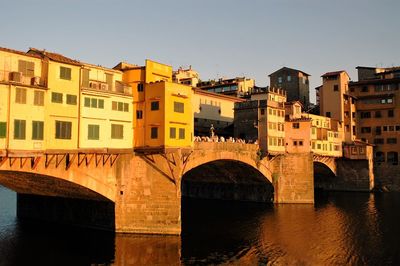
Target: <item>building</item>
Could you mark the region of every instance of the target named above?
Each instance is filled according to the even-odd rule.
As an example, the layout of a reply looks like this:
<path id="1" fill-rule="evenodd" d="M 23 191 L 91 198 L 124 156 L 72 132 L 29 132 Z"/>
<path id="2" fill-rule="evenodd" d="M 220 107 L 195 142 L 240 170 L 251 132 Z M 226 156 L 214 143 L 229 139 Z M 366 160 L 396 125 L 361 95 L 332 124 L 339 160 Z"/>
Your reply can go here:
<path id="1" fill-rule="evenodd" d="M 229 137 L 233 136 L 234 132 L 233 122 L 234 120 L 234 105 L 239 102 L 243 102 L 246 100 L 235 97 L 210 92 L 196 88 L 193 88 L 192 104 L 194 115 L 194 134 L 197 136 L 209 136 L 211 126 L 213 127 L 216 135 L 220 136 Z"/>
<path id="2" fill-rule="evenodd" d="M 114 69 L 119 70 L 123 72 L 123 82 L 132 86 L 133 102 L 133 110 L 137 113 L 134 116 L 134 146 L 137 151 L 156 150 L 163 150 L 176 147 L 192 147 L 193 143 L 193 122 L 192 99 L 192 87 L 177 83 L 172 83 L 172 67 L 167 65 L 155 62 L 150 60 L 146 60 L 145 66 L 139 66 L 123 63 L 118 64 Z"/>
<path id="3" fill-rule="evenodd" d="M 41 57 L 37 55 L 0 47 L 0 146 L 0 150 L 19 151 L 34 151 L 39 152 L 45 149 L 48 136 L 45 130 L 45 104 L 48 100 L 47 75 L 47 69 L 43 69 Z"/>
<path id="4" fill-rule="evenodd" d="M 286 67 L 284 67 L 274 72 L 269 75 L 270 81 L 270 87 L 280 88 L 287 91 L 287 102 L 294 101 L 300 101 L 307 110 L 310 103 L 309 96 L 310 91 L 309 90 L 309 79 L 310 75 L 302 71 Z"/>
<path id="5" fill-rule="evenodd" d="M 188 69 L 185 69 L 181 67 L 176 71 L 173 71 L 173 82 L 179 83 L 187 85 L 194 87 L 196 87 L 199 82 L 199 75 L 197 71 L 193 70 L 191 66 L 190 65 Z"/>
<path id="6" fill-rule="evenodd" d="M 343 156 L 342 148 L 343 134 L 338 121 L 331 118 L 302 112 L 302 105 L 298 100 L 293 102 L 289 102 L 285 104 L 286 117 L 285 128 L 285 132 L 286 152 L 291 153 L 298 153 L 313 152 L 314 154 L 326 156 L 339 157 Z"/>
<path id="7" fill-rule="evenodd" d="M 132 88 L 128 85 L 122 82 L 122 71 L 111 69 L 86 63 L 82 63 L 81 73 L 80 92 L 79 148 L 105 148 L 132 149 L 133 145 L 133 105 Z"/>
<path id="8" fill-rule="evenodd" d="M 283 153 L 285 150 L 285 133 L 284 129 L 285 117 L 285 108 L 284 104 L 286 100 L 286 93 L 284 90 L 273 88 L 268 88 L 259 92 L 253 91 L 250 100 L 243 102 L 235 103 L 235 111 L 234 134 L 237 137 L 252 141 L 258 140 L 261 150 L 265 153 L 272 154 Z"/>
<path id="9" fill-rule="evenodd" d="M 385 163 L 397 165 L 399 161 L 400 143 L 400 99 L 400 67 L 385 68 L 359 67 L 357 67 L 359 80 L 349 84 L 350 94 L 357 98 L 357 137 L 374 145 L 374 161 L 378 164 Z"/>
<path id="10" fill-rule="evenodd" d="M 32 48 L 26 53 L 38 56 L 42 59 L 42 70 L 47 73 L 47 96 L 44 100 L 45 112 L 45 121 L 44 126 L 45 144 L 46 150 L 65 150 L 78 148 L 79 101 L 80 87 L 80 70 L 82 65 L 79 61 L 69 58 L 57 53 Z"/>
<path id="11" fill-rule="evenodd" d="M 199 82 L 196 86 L 202 90 L 217 93 L 238 97 L 242 97 L 251 93 L 255 85 L 254 79 L 250 79 L 245 77 L 239 77 L 231 79 L 219 79 L 218 81 L 212 80 Z"/>
<path id="12" fill-rule="evenodd" d="M 340 125 L 343 125 L 344 134 L 343 136 L 345 142 L 350 143 L 355 140 L 356 132 L 356 121 L 355 123 L 356 108 L 355 104 L 356 100 L 349 92 L 348 86 L 350 78 L 346 71 L 338 71 L 334 72 L 329 72 L 322 75 L 323 83 L 319 89 L 320 115 L 328 117 L 338 121 Z"/>

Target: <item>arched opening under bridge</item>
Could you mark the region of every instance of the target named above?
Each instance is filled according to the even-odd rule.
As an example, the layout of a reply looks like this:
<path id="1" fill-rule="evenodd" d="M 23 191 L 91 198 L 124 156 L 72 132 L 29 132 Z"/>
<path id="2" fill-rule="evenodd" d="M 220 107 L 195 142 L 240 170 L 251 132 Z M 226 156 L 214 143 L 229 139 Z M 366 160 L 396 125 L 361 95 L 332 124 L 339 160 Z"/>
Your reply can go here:
<path id="1" fill-rule="evenodd" d="M 315 190 L 319 191 L 320 190 L 329 190 L 334 188 L 336 183 L 338 180 L 335 174 L 330 167 L 329 167 L 325 164 L 321 162 L 314 161 L 313 163 L 314 173 L 314 186 Z"/>

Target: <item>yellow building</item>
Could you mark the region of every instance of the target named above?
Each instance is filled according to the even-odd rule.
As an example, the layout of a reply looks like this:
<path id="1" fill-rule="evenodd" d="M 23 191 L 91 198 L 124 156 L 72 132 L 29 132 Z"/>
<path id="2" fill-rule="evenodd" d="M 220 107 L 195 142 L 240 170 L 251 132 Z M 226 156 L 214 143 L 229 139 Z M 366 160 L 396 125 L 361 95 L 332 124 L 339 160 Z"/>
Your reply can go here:
<path id="1" fill-rule="evenodd" d="M 187 85 L 194 87 L 196 87 L 199 82 L 199 75 L 197 71 L 193 70 L 191 66 L 187 69 L 185 69 L 181 67 L 176 71 L 173 72 L 173 81 L 179 83 Z"/>
<path id="2" fill-rule="evenodd" d="M 133 110 L 137 113 L 134 117 L 134 146 L 137 150 L 156 149 L 166 149 L 172 147 L 192 147 L 193 133 L 193 115 L 191 102 L 192 96 L 191 87 L 176 83 L 172 83 L 172 67 L 149 60 L 146 60 L 145 66 L 138 66 L 125 63 L 120 63 L 114 69 L 123 71 L 123 81 L 132 87 L 134 102 Z"/>
<path id="3" fill-rule="evenodd" d="M 70 150 L 78 148 L 79 93 L 80 89 L 80 76 L 81 62 L 71 59 L 59 54 L 32 48 L 27 53 L 31 55 L 37 55 L 41 57 L 43 64 L 43 70 L 47 75 L 47 83 L 48 91 L 44 101 L 45 109 L 45 124 L 44 128 L 45 142 L 45 146 L 47 150 Z"/>
<path id="4" fill-rule="evenodd" d="M 122 72 L 117 70 L 102 67 L 85 63 L 82 67 L 81 74 L 80 106 L 79 133 L 79 148 L 133 148 L 133 109 L 132 88 L 128 85 L 122 82 Z"/>
<path id="5" fill-rule="evenodd" d="M 42 69 L 42 61 L 39 56 L 27 54 L 23 52 L 4 48 L 0 48 L 0 145 L 0 149 L 12 151 L 40 151 L 45 149 L 44 141 L 46 138 L 46 133 L 44 132 L 45 116 L 44 104 L 47 98 L 46 81 L 47 83 L 46 69 Z"/>

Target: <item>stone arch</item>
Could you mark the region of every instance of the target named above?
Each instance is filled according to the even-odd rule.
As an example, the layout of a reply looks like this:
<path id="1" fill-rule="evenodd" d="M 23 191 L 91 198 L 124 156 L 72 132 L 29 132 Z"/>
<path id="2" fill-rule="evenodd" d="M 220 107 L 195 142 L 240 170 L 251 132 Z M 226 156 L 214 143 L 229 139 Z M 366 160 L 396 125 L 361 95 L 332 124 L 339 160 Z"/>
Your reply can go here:
<path id="1" fill-rule="evenodd" d="M 27 162 L 22 167 L 16 163 L 12 165 L 7 163 L 2 166 L 0 170 L 0 184 L 1 184 L 19 193 L 43 195 L 44 196 L 59 196 L 63 197 L 87 199 L 115 202 L 116 193 L 115 180 L 115 173 L 111 167 L 80 166 L 74 165 L 67 170 L 63 166 L 56 167 L 53 165 L 46 167 L 44 161 L 37 165 L 33 170 Z"/>
<path id="2" fill-rule="evenodd" d="M 211 152 L 203 151 L 195 151 L 191 156 L 185 166 L 182 172 L 183 177 L 186 173 L 195 168 L 208 163 L 220 160 L 225 160 L 236 161 L 247 165 L 253 168 L 261 173 L 266 179 L 268 181 L 272 184 L 272 173 L 270 169 L 264 164 L 259 161 L 255 158 L 256 154 L 252 157 L 251 155 L 228 151 L 209 151 Z"/>
<path id="3" fill-rule="evenodd" d="M 314 155 L 313 157 L 313 161 L 314 165 L 314 167 L 316 163 L 324 166 L 330 169 L 330 170 L 336 177 L 337 173 L 337 169 L 336 164 L 335 157 L 319 156 Z"/>

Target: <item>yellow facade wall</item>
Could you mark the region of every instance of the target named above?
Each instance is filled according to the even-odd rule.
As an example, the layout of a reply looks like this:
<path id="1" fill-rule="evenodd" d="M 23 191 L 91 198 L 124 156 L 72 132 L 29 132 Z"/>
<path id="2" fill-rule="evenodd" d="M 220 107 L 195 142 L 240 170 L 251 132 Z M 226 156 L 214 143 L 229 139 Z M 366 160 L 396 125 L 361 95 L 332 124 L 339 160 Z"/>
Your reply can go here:
<path id="1" fill-rule="evenodd" d="M 160 81 L 165 81 L 172 82 L 172 67 L 168 65 L 163 64 L 150 60 L 146 59 L 145 76 L 145 81 L 146 83 L 150 83 Z"/>
<path id="2" fill-rule="evenodd" d="M 234 116 L 234 103 L 240 100 L 231 99 L 227 97 L 222 97 L 219 95 L 213 95 L 210 93 L 204 94 L 206 93 L 198 92 L 194 91 L 192 99 L 192 103 L 194 115 L 195 118 L 208 119 L 227 122 L 233 122 Z"/>
<path id="3" fill-rule="evenodd" d="M 7 147 L 7 139 L 9 135 L 7 129 L 9 125 L 8 117 L 9 115 L 8 107 L 9 105 L 8 100 L 9 102 L 9 94 L 10 86 L 6 84 L 0 84 L 0 96 L 1 94 L 0 101 L 0 123 L 5 123 L 6 129 L 5 136 L 1 136 L 0 139 L 0 149 L 6 149 Z"/>
<path id="4" fill-rule="evenodd" d="M 45 103 L 46 108 L 45 112 L 46 122 L 45 120 L 46 148 L 49 149 L 74 149 L 78 148 L 78 116 L 80 72 L 80 66 L 66 64 L 50 61 L 48 68 L 48 85 L 49 91 Z M 60 139 L 56 138 L 56 121 L 68 122 L 72 123 L 71 134 L 71 139 Z M 60 67 L 71 68 L 71 80 L 66 80 L 60 78 Z M 62 103 L 56 103 L 52 102 L 52 93 L 61 93 L 63 96 Z M 67 94 L 77 96 L 77 103 L 73 105 L 66 103 Z"/>

